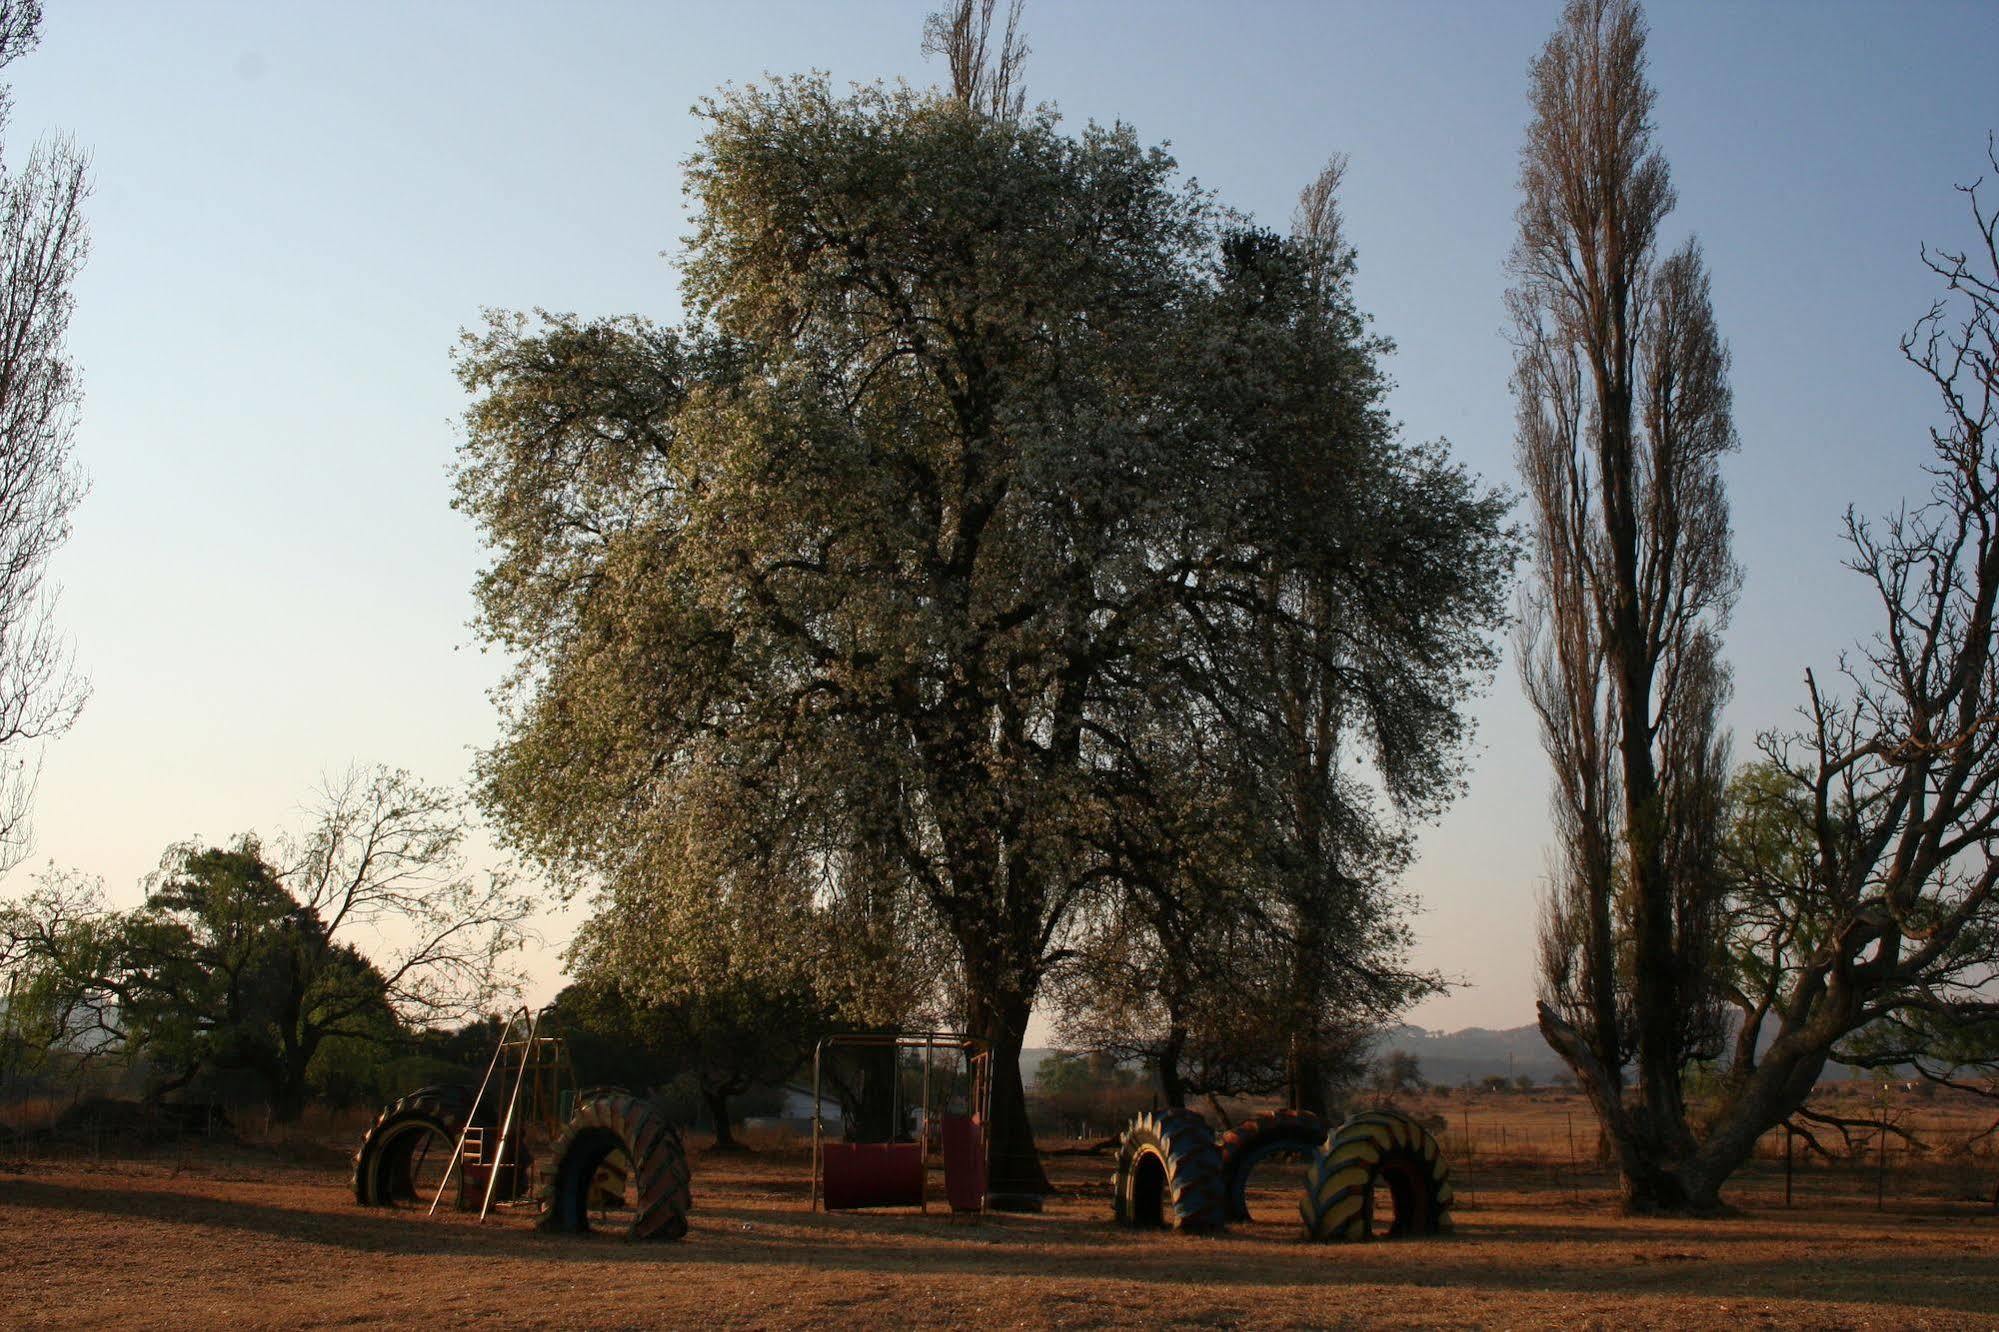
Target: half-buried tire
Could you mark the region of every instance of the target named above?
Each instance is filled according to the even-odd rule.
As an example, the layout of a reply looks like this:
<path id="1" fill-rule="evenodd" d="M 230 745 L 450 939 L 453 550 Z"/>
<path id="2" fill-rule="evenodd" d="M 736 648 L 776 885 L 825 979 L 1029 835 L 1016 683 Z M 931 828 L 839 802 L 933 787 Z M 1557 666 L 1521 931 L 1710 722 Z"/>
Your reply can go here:
<path id="1" fill-rule="evenodd" d="M 1209 1127 L 1198 1113 L 1183 1109 L 1141 1113 L 1123 1133 L 1114 1182 L 1114 1215 L 1120 1224 L 1142 1227 L 1166 1227 L 1188 1233 L 1221 1230 L 1226 1222 L 1221 1156 Z"/>
<path id="2" fill-rule="evenodd" d="M 355 1155 L 353 1167 L 353 1193 L 359 1204 L 381 1206 L 412 1202 L 428 1202 L 429 1198 L 418 1198 L 418 1177 L 427 1165 L 440 1173 L 449 1161 L 467 1120 L 476 1093 L 464 1085 L 447 1084 L 425 1087 L 409 1093 L 384 1109 L 367 1131 Z"/>
<path id="3" fill-rule="evenodd" d="M 679 1132 L 651 1102 L 628 1094 L 610 1093 L 593 1096 L 578 1109 L 540 1164 L 537 1195 L 545 1206 L 540 1228 L 565 1234 L 592 1231 L 590 1212 L 594 1193 L 622 1167 L 624 1176 L 623 1203 L 616 1230 L 629 1240 L 678 1240 L 686 1234 L 691 1200 L 688 1165 Z"/>
<path id="4" fill-rule="evenodd" d="M 1324 1141 L 1330 1128 L 1322 1116 L 1309 1111 L 1285 1109 L 1259 1114 L 1237 1125 L 1221 1138 L 1220 1147 L 1228 1218 L 1231 1222 L 1248 1221 L 1247 1186 L 1253 1171 L 1269 1157 L 1286 1156 L 1310 1159 Z"/>
<path id="5" fill-rule="evenodd" d="M 1406 1116 L 1392 1111 L 1372 1111 L 1353 1116 L 1330 1134 L 1311 1160 L 1300 1210 L 1308 1239 L 1319 1241 L 1365 1241 L 1375 1236 L 1377 1187 L 1388 1190 L 1395 1218 L 1385 1233 L 1391 1237 L 1442 1233 L 1452 1228 L 1449 1213 L 1454 1200 L 1449 1171 L 1433 1135 Z"/>

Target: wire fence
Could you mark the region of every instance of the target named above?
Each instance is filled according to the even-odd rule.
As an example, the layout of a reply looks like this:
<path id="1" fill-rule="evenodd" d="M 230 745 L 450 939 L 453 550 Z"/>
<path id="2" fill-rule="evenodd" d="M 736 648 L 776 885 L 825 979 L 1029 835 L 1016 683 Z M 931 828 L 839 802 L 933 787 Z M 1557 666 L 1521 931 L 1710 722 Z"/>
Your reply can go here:
<path id="1" fill-rule="evenodd" d="M 1881 1210 L 1897 1202 L 1964 1201 L 1999 1206 L 1999 1133 L 1993 1110 L 1876 1105 L 1813 1105 L 1791 1125 L 1780 1126 L 1759 1137 L 1750 1159 L 1731 1179 L 1731 1195 L 1755 1195 L 1758 1202 L 1800 1204 L 1816 1198 L 1868 1198 Z M 1560 1187 L 1578 1194 L 1616 1187 L 1615 1157 L 1588 1104 L 1560 1107 L 1461 1106 L 1420 1115 L 1435 1134 L 1459 1181 L 1459 1195 L 1475 1206 L 1481 1181 L 1489 1188 Z"/>

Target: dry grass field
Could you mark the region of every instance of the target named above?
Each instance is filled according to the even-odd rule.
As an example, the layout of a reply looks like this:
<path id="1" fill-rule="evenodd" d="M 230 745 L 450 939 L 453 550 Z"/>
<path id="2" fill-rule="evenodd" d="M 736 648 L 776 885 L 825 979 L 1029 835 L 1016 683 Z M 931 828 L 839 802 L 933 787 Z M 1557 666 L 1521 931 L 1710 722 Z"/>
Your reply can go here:
<path id="1" fill-rule="evenodd" d="M 1616 1214 L 1605 1179 L 1531 1161 L 1476 1166 L 1455 1236 L 1328 1248 L 1301 1244 L 1278 1171 L 1261 1177 L 1253 1202 L 1264 1219 L 1209 1239 L 1126 1232 L 1109 1224 L 1104 1158 L 1060 1157 L 1052 1163 L 1061 1194 L 1042 1215 L 956 1220 L 944 1214 L 809 1215 L 804 1157 L 780 1150 L 697 1161 L 693 1231 L 684 1243 L 634 1247 L 602 1236 L 544 1237 L 519 1213 L 479 1226 L 469 1218 L 355 1208 L 335 1149 L 296 1144 L 173 1152 L 149 1159 L 40 1158 L 0 1166 L 0 1322 L 29 1326 L 293 1326 L 385 1323 L 404 1326 L 1217 1326 L 1942 1327 L 1999 1325 L 1999 1218 L 1989 1208 L 1991 1163 L 1899 1179 L 1885 1210 L 1875 1211 L 1872 1176 L 1860 1169 L 1807 1172 L 1797 1208 L 1783 1208 L 1781 1175 L 1761 1162 L 1732 1194 L 1740 1215 L 1703 1221 L 1635 1219 Z M 1511 1119 L 1510 1142 L 1532 1126 Z"/>

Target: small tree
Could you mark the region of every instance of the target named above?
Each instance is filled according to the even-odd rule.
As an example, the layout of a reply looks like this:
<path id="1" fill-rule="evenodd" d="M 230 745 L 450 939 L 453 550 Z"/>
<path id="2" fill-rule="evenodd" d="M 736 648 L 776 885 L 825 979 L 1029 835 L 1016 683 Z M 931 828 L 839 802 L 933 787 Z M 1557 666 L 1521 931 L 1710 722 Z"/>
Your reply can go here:
<path id="1" fill-rule="evenodd" d="M 187 843 L 168 848 L 140 909 L 115 921 L 115 944 L 95 952 L 93 973 L 68 973 L 94 997 L 94 1011 L 115 1015 L 118 1034 L 130 1051 L 143 1050 L 156 1064 L 155 1097 L 186 1085 L 207 1069 L 249 1069 L 269 1086 L 274 1117 L 289 1121 L 303 1109 L 314 1059 L 328 1040 L 375 1043 L 396 1035 L 404 1022 L 444 1022 L 478 1013 L 513 982 L 504 969 L 530 905 L 501 873 L 478 877 L 466 868 L 461 844 L 470 830 L 457 797 L 396 770 L 354 772 L 324 789 L 309 829 L 273 855 L 248 834 L 224 848 Z"/>
<path id="2" fill-rule="evenodd" d="M 50 866 L 24 897 L 0 903 L 0 1032 L 0 1091 L 19 1077 L 35 1077 L 65 1059 L 83 1063 L 117 1051 L 119 1033 L 116 1010 L 96 981 L 115 961 L 119 919 L 105 902 L 100 881 Z"/>
<path id="3" fill-rule="evenodd" d="M 825 1010 L 807 990 L 775 991 L 755 982 L 740 982 L 731 988 L 682 993 L 669 1003 L 635 1003 L 616 989 L 592 981 L 570 985 L 558 996 L 556 1011 L 584 1079 L 608 1079 L 655 1088 L 683 1075 L 690 1077 L 712 1120 L 716 1137 L 713 1150 L 738 1150 L 729 1102 L 756 1088 L 779 1084 L 799 1068 L 828 1029 Z"/>
<path id="4" fill-rule="evenodd" d="M 245 838 L 227 848 L 173 847 L 148 891 L 146 905 L 126 921 L 116 974 L 106 979 L 132 1045 L 144 1049 L 155 1066 L 154 1098 L 186 1085 L 205 1070 L 249 1070 L 265 1080 L 275 1118 L 289 1121 L 302 1111 L 307 1091 L 307 1069 L 328 1036 L 370 1033 L 389 1011 L 383 975 L 353 949 L 336 944 L 315 912 L 301 908 L 253 838 Z"/>
<path id="5" fill-rule="evenodd" d="M 1405 1051 L 1397 1049 L 1389 1052 L 1376 1064 L 1371 1080 L 1376 1089 L 1390 1096 L 1403 1095 L 1424 1089 L 1428 1084 L 1422 1074 L 1419 1058 Z"/>

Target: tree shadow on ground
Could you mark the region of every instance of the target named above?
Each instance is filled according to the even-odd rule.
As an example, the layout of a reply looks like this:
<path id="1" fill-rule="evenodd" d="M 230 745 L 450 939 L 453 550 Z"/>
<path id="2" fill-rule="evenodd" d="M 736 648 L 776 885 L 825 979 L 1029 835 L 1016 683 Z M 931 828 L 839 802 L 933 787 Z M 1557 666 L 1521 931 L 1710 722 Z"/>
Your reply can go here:
<path id="1" fill-rule="evenodd" d="M 1809 1235 L 1795 1238 L 1796 1258 L 1729 1252 L 1732 1246 L 1770 1238 L 1746 1217 L 1707 1227 L 1681 1222 L 1465 1222 L 1456 1236 L 1390 1241 L 1360 1249 L 1293 1242 L 1270 1224 L 1209 1237 L 1143 1236 L 1098 1220 L 1070 1216 L 1008 1217 L 971 1222 L 941 1214 L 877 1216 L 784 1211 L 696 1200 L 696 1231 L 683 1243 L 632 1245 L 610 1235 L 552 1236 L 532 1231 L 519 1216 L 480 1228 L 461 1216 L 429 1221 L 418 1212 L 363 1209 L 342 1213 L 229 1199 L 186 1190 L 121 1187 L 116 1179 L 61 1182 L 14 1177 L 0 1191 L 0 1204 L 45 1213 L 58 1226 L 63 1216 L 81 1213 L 222 1231 L 239 1231 L 362 1252 L 416 1256 L 437 1254 L 543 1262 L 737 1266 L 845 1271 L 878 1275 L 1130 1281 L 1238 1288 L 1343 1284 L 1412 1289 L 1833 1301 L 1888 1307 L 1984 1312 L 1999 1306 L 1999 1251 L 1930 1245 L 1916 1253 L 1895 1249 L 1875 1214 L 1824 1227 L 1830 1240 L 1843 1228 L 1859 1232 L 1834 1251 L 1813 1251 Z M 1515 1254 L 1524 1245 L 1549 1245 L 1552 1259 L 1521 1261 Z"/>

